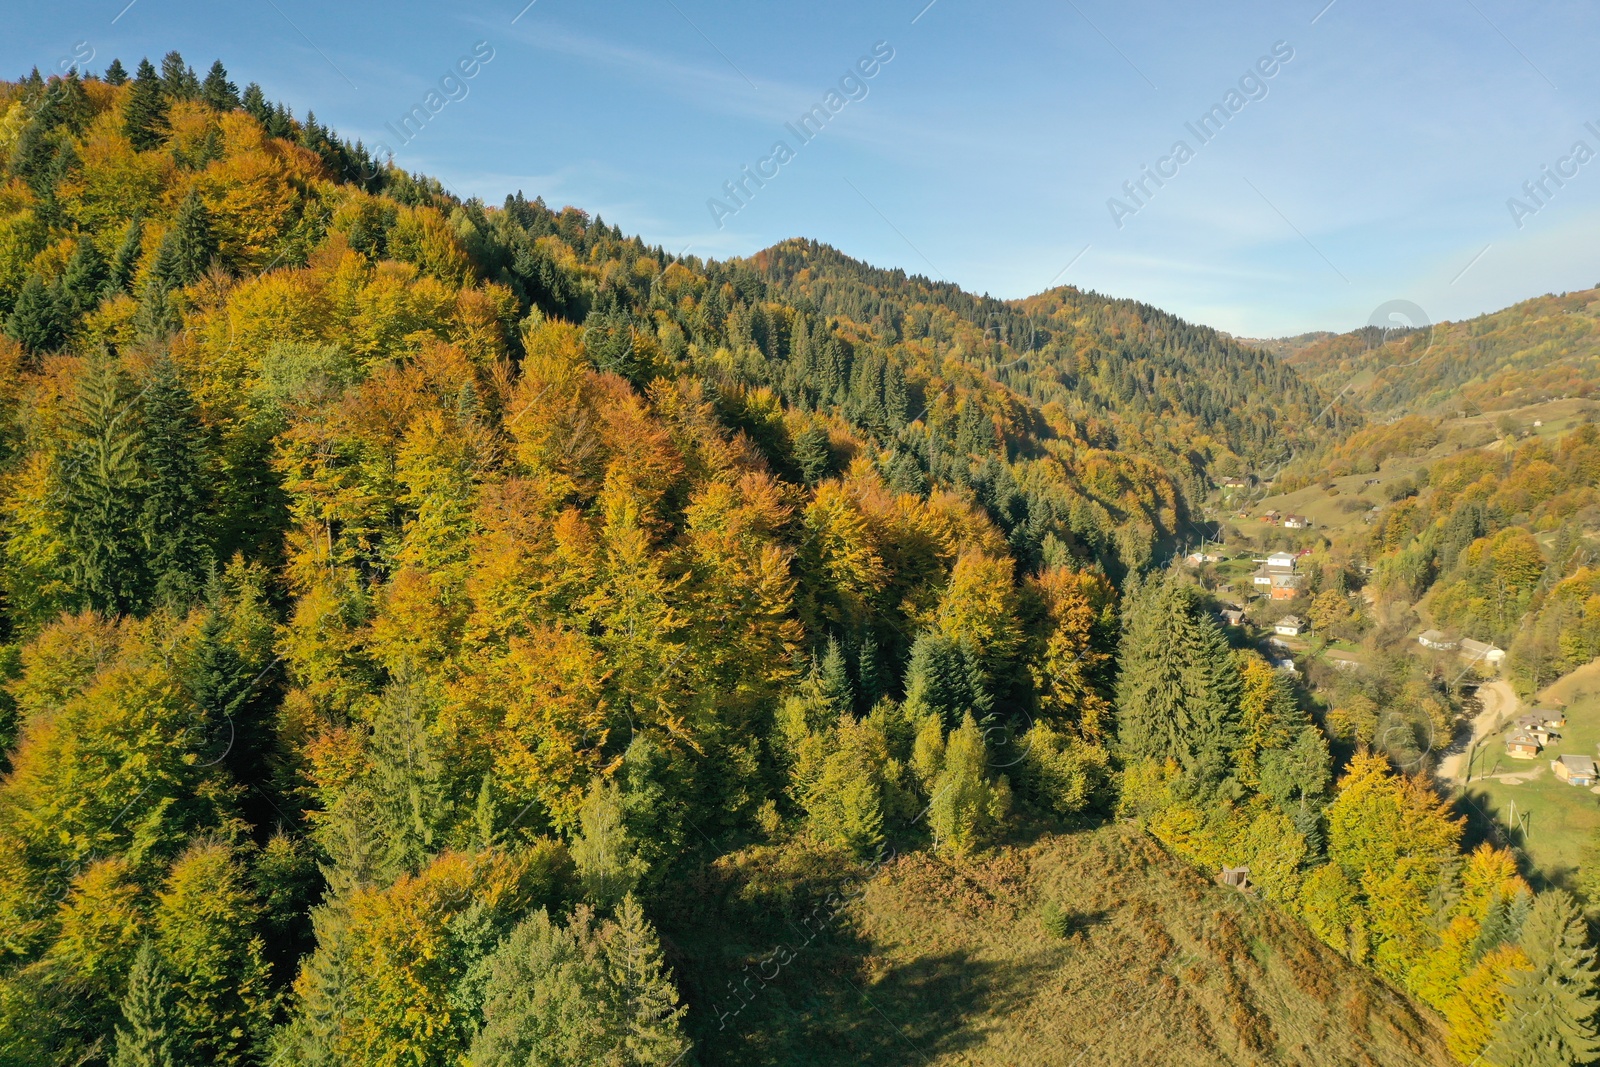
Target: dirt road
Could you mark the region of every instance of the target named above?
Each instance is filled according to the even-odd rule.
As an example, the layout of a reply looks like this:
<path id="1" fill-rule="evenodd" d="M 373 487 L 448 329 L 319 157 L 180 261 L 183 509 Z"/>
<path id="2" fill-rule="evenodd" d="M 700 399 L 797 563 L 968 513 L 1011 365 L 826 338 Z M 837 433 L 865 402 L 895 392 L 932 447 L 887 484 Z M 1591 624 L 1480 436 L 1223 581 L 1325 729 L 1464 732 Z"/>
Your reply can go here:
<path id="1" fill-rule="evenodd" d="M 1441 759 L 1437 772 L 1437 778 L 1456 780 L 1464 773 L 1473 746 L 1492 734 L 1500 724 L 1513 718 L 1520 710 L 1520 703 L 1508 681 L 1498 679 L 1479 686 L 1477 693 L 1482 709 L 1473 721 L 1471 737 L 1459 751 L 1453 751 Z"/>

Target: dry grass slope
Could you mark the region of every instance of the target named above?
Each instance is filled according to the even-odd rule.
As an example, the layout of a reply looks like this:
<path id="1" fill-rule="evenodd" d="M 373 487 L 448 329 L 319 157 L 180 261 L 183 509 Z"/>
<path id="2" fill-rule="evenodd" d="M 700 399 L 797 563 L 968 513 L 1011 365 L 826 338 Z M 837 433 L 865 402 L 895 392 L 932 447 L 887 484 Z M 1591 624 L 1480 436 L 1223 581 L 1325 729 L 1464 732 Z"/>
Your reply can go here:
<path id="1" fill-rule="evenodd" d="M 1209 881 L 1129 826 L 1047 837 L 970 864 L 950 865 L 918 852 L 886 865 L 834 924 L 722 1028 L 704 1014 L 722 990 L 690 982 L 702 1034 L 702 1063 L 1013 1065 L 1277 1065 L 1392 1067 L 1451 1064 L 1436 1021 L 1366 972 L 1348 964 L 1271 907 Z M 699 945 L 686 969 L 703 977 L 717 932 L 701 926 Z M 747 907 L 763 895 L 757 877 L 722 888 Z M 724 981 L 741 973 L 738 953 L 723 962 Z M 792 899 L 780 891 L 772 904 L 782 911 Z"/>

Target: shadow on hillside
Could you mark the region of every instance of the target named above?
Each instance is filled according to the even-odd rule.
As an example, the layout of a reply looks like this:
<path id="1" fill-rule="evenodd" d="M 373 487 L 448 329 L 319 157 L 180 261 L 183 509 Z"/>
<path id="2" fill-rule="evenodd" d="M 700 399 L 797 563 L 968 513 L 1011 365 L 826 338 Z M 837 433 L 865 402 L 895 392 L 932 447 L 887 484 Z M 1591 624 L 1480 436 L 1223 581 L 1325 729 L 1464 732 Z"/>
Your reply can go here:
<path id="1" fill-rule="evenodd" d="M 800 957 L 734 1016 L 702 1018 L 698 1042 L 699 1062 L 704 1065 L 799 1064 L 814 1065 L 901 1064 L 916 1063 L 972 1048 L 983 1040 L 972 1024 L 978 1017 L 1007 1014 L 1029 995 L 1035 976 L 1027 966 L 973 959 L 963 951 L 929 956 L 886 967 L 865 955 L 866 946 L 839 943 L 817 951 L 813 958 Z M 862 973 L 877 964 L 872 981 Z"/>

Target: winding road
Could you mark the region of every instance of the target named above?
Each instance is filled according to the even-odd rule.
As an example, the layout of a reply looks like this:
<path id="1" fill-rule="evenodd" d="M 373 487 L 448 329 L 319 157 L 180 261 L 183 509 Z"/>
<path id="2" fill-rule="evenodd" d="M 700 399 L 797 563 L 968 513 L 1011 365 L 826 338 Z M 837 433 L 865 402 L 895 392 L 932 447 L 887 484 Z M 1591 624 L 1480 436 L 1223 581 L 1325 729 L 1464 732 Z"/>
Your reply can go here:
<path id="1" fill-rule="evenodd" d="M 1469 755 L 1481 740 L 1491 735 L 1502 722 L 1508 721 L 1520 711 L 1520 703 L 1509 682 L 1503 678 L 1479 685 L 1477 694 L 1482 710 L 1473 720 L 1471 737 L 1459 751 L 1453 751 L 1440 760 L 1436 774 L 1439 779 L 1457 780 L 1465 771 Z"/>

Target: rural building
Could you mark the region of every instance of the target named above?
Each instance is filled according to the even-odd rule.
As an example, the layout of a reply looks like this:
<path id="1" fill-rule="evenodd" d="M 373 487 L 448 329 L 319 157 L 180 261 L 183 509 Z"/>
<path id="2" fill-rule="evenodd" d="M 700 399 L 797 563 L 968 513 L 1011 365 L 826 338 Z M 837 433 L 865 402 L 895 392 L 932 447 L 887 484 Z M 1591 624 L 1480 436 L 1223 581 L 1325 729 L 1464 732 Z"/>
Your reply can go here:
<path id="1" fill-rule="evenodd" d="M 1488 666 L 1498 668 L 1503 662 L 1506 655 L 1505 651 L 1491 644 L 1463 637 L 1459 642 L 1459 654 L 1465 659 L 1475 662 L 1480 662 Z"/>
<path id="2" fill-rule="evenodd" d="M 1307 529 L 1311 527 L 1311 522 L 1307 517 L 1298 515 L 1287 515 L 1283 521 L 1283 527 L 1291 529 Z"/>
<path id="3" fill-rule="evenodd" d="M 1530 713 L 1520 717 L 1513 723 L 1513 729 L 1518 732 L 1530 734 L 1540 741 L 1540 745 L 1548 745 L 1551 738 L 1560 736 L 1546 722 L 1543 717 L 1536 713 Z"/>
<path id="4" fill-rule="evenodd" d="M 1529 714 L 1533 716 L 1537 716 L 1544 726 L 1552 730 L 1560 730 L 1566 726 L 1566 717 L 1564 711 L 1558 708 L 1548 707 L 1535 707 Z"/>
<path id="5" fill-rule="evenodd" d="M 1219 613 L 1219 618 L 1225 625 L 1234 626 L 1242 626 L 1244 619 L 1244 612 L 1242 608 L 1231 607 L 1224 607 Z"/>
<path id="6" fill-rule="evenodd" d="M 1530 734 L 1523 732 L 1514 732 L 1507 737 L 1506 744 L 1506 753 L 1510 758 L 1525 759 L 1533 759 L 1537 757 L 1542 746 L 1537 738 Z"/>
<path id="7" fill-rule="evenodd" d="M 1247 477 L 1225 477 L 1222 482 L 1222 487 L 1230 489 L 1246 488 L 1250 484 Z"/>
<path id="8" fill-rule="evenodd" d="M 1418 638 L 1419 643 L 1428 648 L 1436 650 L 1455 650 L 1458 646 L 1458 640 L 1434 628 L 1423 632 Z"/>
<path id="9" fill-rule="evenodd" d="M 1262 521 L 1275 525 L 1280 521 L 1281 515 L 1277 510 L 1270 510 L 1262 515 Z"/>
<path id="10" fill-rule="evenodd" d="M 1563 755 L 1550 763 L 1557 778 L 1574 786 L 1593 786 L 1596 780 L 1596 763 L 1592 757 L 1577 755 Z"/>
<path id="11" fill-rule="evenodd" d="M 1295 558 L 1290 552 L 1273 552 L 1265 560 L 1255 560 L 1263 565 L 1253 574 L 1253 583 L 1257 586 L 1266 586 L 1270 591 L 1271 599 L 1278 600 L 1293 599 L 1303 584 L 1303 576 L 1295 573 Z"/>
<path id="12" fill-rule="evenodd" d="M 1276 669 L 1292 675 L 1298 674 L 1298 669 L 1292 658 L 1278 658 L 1273 660 L 1273 665 Z"/>
<path id="13" fill-rule="evenodd" d="M 1323 660 L 1336 669 L 1345 671 L 1358 669 L 1362 664 L 1358 659 L 1345 652 L 1335 650 L 1331 650 L 1324 653 Z"/>
<path id="14" fill-rule="evenodd" d="M 1185 556 L 1185 562 L 1191 566 L 1197 566 L 1202 564 L 1220 562 L 1222 557 L 1202 552 L 1195 552 Z"/>
<path id="15" fill-rule="evenodd" d="M 1288 615 L 1280 619 L 1275 625 L 1275 633 L 1284 636 L 1298 636 L 1305 630 L 1309 628 L 1302 619 L 1294 615 Z"/>

